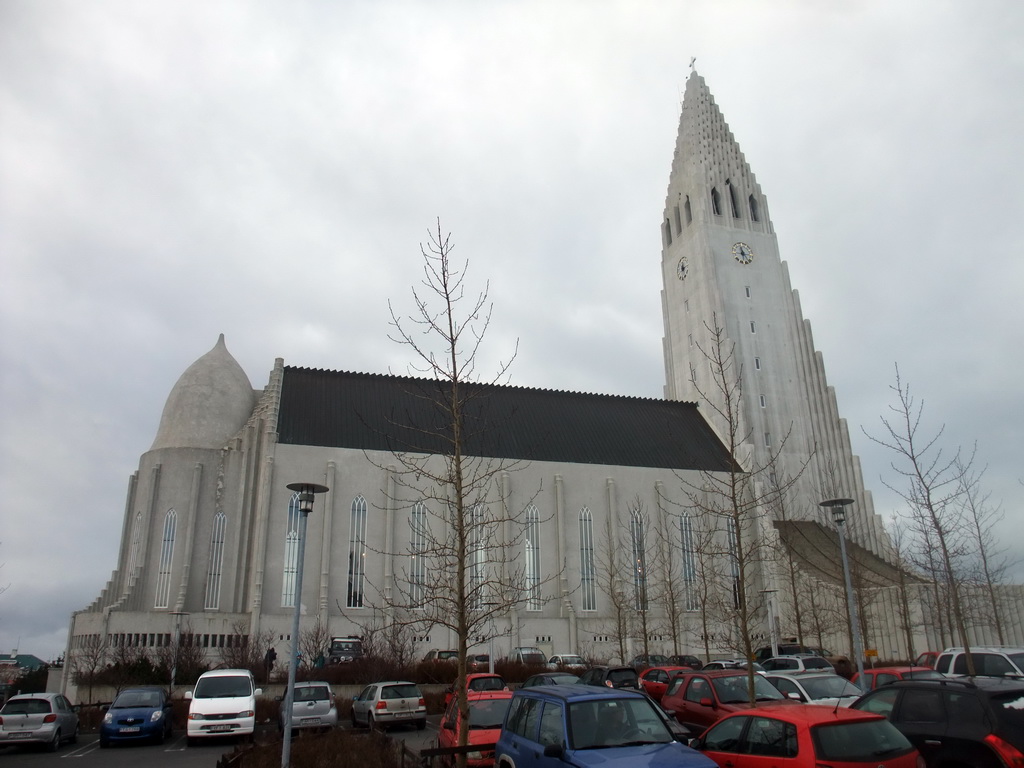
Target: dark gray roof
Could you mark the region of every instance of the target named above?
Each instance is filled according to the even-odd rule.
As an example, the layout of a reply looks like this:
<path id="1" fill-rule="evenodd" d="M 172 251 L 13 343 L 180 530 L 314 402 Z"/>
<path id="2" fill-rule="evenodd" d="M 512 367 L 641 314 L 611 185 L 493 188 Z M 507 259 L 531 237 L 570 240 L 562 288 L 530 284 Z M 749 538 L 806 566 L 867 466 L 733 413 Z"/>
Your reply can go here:
<path id="1" fill-rule="evenodd" d="M 730 467 L 730 455 L 693 403 L 480 384 L 460 384 L 465 421 L 463 446 L 465 455 L 534 461 L 724 471 Z M 278 425 L 279 443 L 419 453 L 451 453 L 451 420 L 438 405 L 447 393 L 443 382 L 417 378 L 285 367 Z"/>

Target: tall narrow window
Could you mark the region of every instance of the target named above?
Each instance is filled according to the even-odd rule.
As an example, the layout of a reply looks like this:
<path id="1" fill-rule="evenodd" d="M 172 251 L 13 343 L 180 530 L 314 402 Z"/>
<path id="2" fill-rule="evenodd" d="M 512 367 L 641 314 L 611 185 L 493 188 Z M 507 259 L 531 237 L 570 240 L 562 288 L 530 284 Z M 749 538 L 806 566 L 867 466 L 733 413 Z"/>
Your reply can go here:
<path id="1" fill-rule="evenodd" d="M 753 221 L 760 222 L 759 205 L 757 200 L 752 193 L 748 198 L 748 205 L 750 212 L 750 216 Z"/>
<path id="2" fill-rule="evenodd" d="M 681 515 L 680 520 L 681 577 L 684 589 L 683 594 L 683 610 L 692 611 L 698 610 L 699 606 L 696 591 L 697 567 L 697 552 L 692 519 L 687 515 Z"/>
<path id="3" fill-rule="evenodd" d="M 210 551 L 210 559 L 208 568 L 204 609 L 219 610 L 219 599 L 221 587 L 226 527 L 226 514 L 221 510 L 216 513 L 211 534 Z"/>
<path id="4" fill-rule="evenodd" d="M 751 290 L 750 286 L 745 286 L 745 295 L 747 299 L 751 298 Z"/>
<path id="5" fill-rule="evenodd" d="M 765 431 L 764 436 L 764 445 L 767 447 L 771 445 L 771 437 L 770 432 Z"/>
<path id="6" fill-rule="evenodd" d="M 632 554 L 632 560 L 631 564 L 633 572 L 634 590 L 634 604 L 636 610 L 648 610 L 646 562 L 644 534 L 644 522 L 639 510 L 633 509 L 631 513 L 630 524 L 630 534 Z"/>
<path id="7" fill-rule="evenodd" d="M 759 395 L 759 403 L 761 408 L 765 408 L 766 406 L 766 396 L 763 395 Z"/>
<path id="8" fill-rule="evenodd" d="M 163 530 L 163 535 L 158 574 L 156 585 L 155 608 L 166 608 L 168 605 L 173 552 L 176 529 L 176 511 L 172 508 L 166 513 Z"/>
<path id="9" fill-rule="evenodd" d="M 712 187 L 711 193 L 712 213 L 715 215 L 721 215 L 721 202 L 720 195 L 716 187 Z"/>
<path id="10" fill-rule="evenodd" d="M 410 535 L 410 565 L 409 572 L 410 608 L 420 608 L 424 607 L 427 570 L 426 554 L 427 542 L 427 515 L 425 506 L 419 502 L 413 506 L 409 519 Z"/>
<path id="11" fill-rule="evenodd" d="M 132 536 L 128 562 L 127 573 L 129 579 L 133 573 L 137 563 L 140 544 L 142 520 L 142 514 L 140 510 L 136 515 L 133 523 Z"/>
<path id="12" fill-rule="evenodd" d="M 755 323 L 754 321 L 750 321 L 750 329 L 751 333 L 756 333 L 756 328 Z"/>
<path id="13" fill-rule="evenodd" d="M 282 607 L 294 607 L 296 599 L 295 590 L 296 586 L 298 563 L 300 513 L 299 500 L 299 494 L 294 492 L 289 501 L 284 540 L 284 550 L 282 580 L 282 594 L 281 603 Z"/>
<path id="14" fill-rule="evenodd" d="M 729 183 L 728 188 L 730 200 L 730 205 L 732 217 L 736 219 L 740 218 L 740 212 L 735 187 Z"/>
<path id="15" fill-rule="evenodd" d="M 525 553 L 527 610 L 540 611 L 543 605 L 540 592 L 541 572 L 540 518 L 538 508 L 532 504 L 526 508 Z"/>
<path id="16" fill-rule="evenodd" d="M 761 370 L 761 361 L 759 357 L 755 357 L 754 361 L 755 363 L 755 369 L 757 370 Z"/>
<path id="17" fill-rule="evenodd" d="M 365 574 L 367 505 L 363 496 L 359 495 L 354 498 L 351 506 L 350 525 L 350 536 L 347 599 L 346 605 L 350 608 L 363 607 L 363 596 Z"/>
<path id="18" fill-rule="evenodd" d="M 688 195 L 685 200 L 684 209 L 685 220 L 687 227 L 692 221 L 692 210 L 690 200 Z"/>
<path id="19" fill-rule="evenodd" d="M 727 542 L 729 558 L 731 563 L 731 584 L 733 605 L 734 609 L 739 609 L 740 605 L 739 574 L 740 576 L 739 561 L 739 552 L 737 544 L 737 539 L 734 527 L 730 523 L 727 527 Z"/>
<path id="20" fill-rule="evenodd" d="M 483 505 L 476 504 L 471 508 L 468 530 L 468 549 L 467 556 L 469 568 L 468 600 L 470 609 L 478 610 L 483 607 L 484 599 L 484 584 L 486 575 L 487 555 L 486 549 L 487 543 L 487 533 Z"/>
<path id="21" fill-rule="evenodd" d="M 587 611 L 593 611 L 597 610 L 596 587 L 596 574 L 592 512 L 587 507 L 583 507 L 580 511 L 579 518 L 580 554 L 582 610 Z"/>

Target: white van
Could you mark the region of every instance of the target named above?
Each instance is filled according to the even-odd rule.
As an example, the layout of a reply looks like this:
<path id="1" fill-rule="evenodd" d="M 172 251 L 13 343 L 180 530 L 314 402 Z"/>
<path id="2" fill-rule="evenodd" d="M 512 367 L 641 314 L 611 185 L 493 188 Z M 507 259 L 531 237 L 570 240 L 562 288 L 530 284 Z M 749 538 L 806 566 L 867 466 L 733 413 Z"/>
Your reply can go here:
<path id="1" fill-rule="evenodd" d="M 244 669 L 222 669 L 206 672 L 200 676 L 193 691 L 186 692 L 185 698 L 190 701 L 187 725 L 187 741 L 191 746 L 198 738 L 237 735 L 254 739 L 256 697 L 262 694 L 262 689 L 256 688 L 251 671 Z"/>

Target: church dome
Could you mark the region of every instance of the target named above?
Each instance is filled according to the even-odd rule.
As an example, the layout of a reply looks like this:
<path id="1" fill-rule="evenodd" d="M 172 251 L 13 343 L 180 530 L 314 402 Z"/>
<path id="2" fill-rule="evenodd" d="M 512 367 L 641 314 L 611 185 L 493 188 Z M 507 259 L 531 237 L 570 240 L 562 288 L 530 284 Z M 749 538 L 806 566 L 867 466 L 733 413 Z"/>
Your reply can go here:
<path id="1" fill-rule="evenodd" d="M 225 346 L 224 335 L 221 334 L 215 346 L 191 365 L 180 377 L 170 393 L 164 407 L 157 434 L 151 450 L 166 448 L 220 448 L 244 426 L 256 403 L 256 395 L 246 374 Z"/>

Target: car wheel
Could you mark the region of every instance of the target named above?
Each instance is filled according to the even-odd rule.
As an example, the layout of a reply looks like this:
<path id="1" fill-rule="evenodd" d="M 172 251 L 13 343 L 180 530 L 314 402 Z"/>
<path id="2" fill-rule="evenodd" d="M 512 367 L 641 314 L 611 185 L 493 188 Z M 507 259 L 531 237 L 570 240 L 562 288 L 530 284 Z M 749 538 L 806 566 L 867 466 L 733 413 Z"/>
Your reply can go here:
<path id="1" fill-rule="evenodd" d="M 375 722 L 374 718 L 372 714 L 368 713 L 367 716 L 367 729 L 373 730 L 375 726 Z"/>
<path id="2" fill-rule="evenodd" d="M 355 729 L 359 727 L 356 717 L 355 710 L 353 709 L 350 714 L 352 728 Z"/>
<path id="3" fill-rule="evenodd" d="M 61 736 L 60 731 L 61 730 L 57 729 L 54 734 L 53 738 L 51 740 L 46 746 L 48 751 L 52 752 L 56 752 L 60 748 L 61 742 Z"/>
<path id="4" fill-rule="evenodd" d="M 69 740 L 70 744 L 76 744 L 78 740 L 79 725 L 78 727 L 77 723 Z"/>

